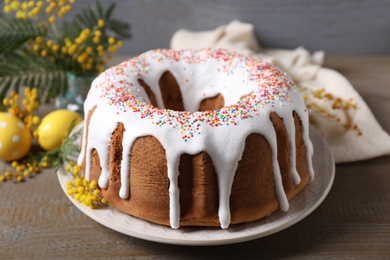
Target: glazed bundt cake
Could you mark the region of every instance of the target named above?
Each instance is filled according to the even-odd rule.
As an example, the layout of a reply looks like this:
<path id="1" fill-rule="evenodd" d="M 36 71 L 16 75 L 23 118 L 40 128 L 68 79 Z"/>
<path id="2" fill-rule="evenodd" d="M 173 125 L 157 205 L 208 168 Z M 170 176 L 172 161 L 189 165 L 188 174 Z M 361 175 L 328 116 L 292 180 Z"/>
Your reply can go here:
<path id="1" fill-rule="evenodd" d="M 299 193 L 314 176 L 311 159 L 313 150 L 309 135 L 308 114 L 303 101 L 291 79 L 272 64 L 222 49 L 174 50 L 160 49 L 147 52 L 107 70 L 94 80 L 84 106 L 85 115 L 82 148 L 78 163 L 82 165 L 86 178 L 97 181 L 102 194 L 112 206 L 135 217 L 176 228 L 180 226 L 220 226 L 225 229 L 231 224 L 243 223 L 260 219 L 279 209 L 286 211 L 289 207 L 289 200 Z"/>

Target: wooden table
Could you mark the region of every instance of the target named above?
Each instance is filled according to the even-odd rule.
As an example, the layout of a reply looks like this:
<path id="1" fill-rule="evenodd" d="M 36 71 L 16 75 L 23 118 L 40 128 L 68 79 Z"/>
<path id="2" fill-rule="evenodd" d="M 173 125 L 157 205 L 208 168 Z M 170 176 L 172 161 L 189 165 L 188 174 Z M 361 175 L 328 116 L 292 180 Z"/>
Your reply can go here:
<path id="1" fill-rule="evenodd" d="M 247 242 L 229 245 L 196 247 L 161 244 L 142 240 L 121 234 L 99 224 L 85 215 L 72 204 L 61 189 L 56 175 L 53 171 L 47 170 L 23 183 L 0 183 L 0 259 L 44 259 L 123 258 L 193 259 L 202 257 L 207 258 L 286 258 L 299 259 L 328 258 L 365 259 L 371 257 L 375 259 L 389 259 L 390 255 L 390 155 L 374 159 L 337 165 L 334 184 L 327 198 L 312 214 L 293 226 L 273 235 Z M 390 133 L 390 57 L 327 57 L 325 65 L 341 72 L 350 80 L 366 101 L 383 127 Z"/>

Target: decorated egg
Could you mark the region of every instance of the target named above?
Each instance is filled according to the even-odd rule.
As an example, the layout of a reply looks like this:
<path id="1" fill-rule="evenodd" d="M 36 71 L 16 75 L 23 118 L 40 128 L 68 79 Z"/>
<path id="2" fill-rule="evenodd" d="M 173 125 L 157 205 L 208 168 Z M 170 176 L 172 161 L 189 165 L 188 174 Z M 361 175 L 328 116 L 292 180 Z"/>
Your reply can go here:
<path id="1" fill-rule="evenodd" d="M 69 110 L 64 109 L 62 110 L 57 110 L 50 113 L 43 118 L 37 130 L 38 136 L 38 143 L 43 149 L 48 151 L 60 146 L 63 140 L 66 136 L 69 128 L 73 121 L 75 122 L 75 126 L 82 121 L 82 117 L 77 113 Z"/>
<path id="2" fill-rule="evenodd" d="M 28 129 L 26 128 L 24 123 L 18 118 L 8 113 L 0 112 L 0 160 L 11 161 L 20 159 L 26 155 L 30 149 L 32 141 L 31 135 Z"/>

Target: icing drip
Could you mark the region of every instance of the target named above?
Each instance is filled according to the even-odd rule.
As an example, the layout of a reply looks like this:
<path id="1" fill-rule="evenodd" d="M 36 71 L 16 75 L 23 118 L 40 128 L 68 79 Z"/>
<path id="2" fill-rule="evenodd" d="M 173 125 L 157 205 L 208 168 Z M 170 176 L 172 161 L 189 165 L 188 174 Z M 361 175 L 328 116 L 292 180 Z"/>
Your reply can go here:
<path id="1" fill-rule="evenodd" d="M 226 163 L 223 165 L 218 165 L 220 166 L 215 168 L 217 172 L 225 173 L 225 178 L 220 178 L 218 174 L 220 196 L 219 199 L 219 208 L 218 212 L 221 228 L 227 228 L 230 223 L 230 207 L 229 198 L 232 185 L 234 177 L 235 170 L 237 167 L 237 163 L 233 161 L 233 162 Z"/>
<path id="2" fill-rule="evenodd" d="M 179 162 L 178 157 L 173 158 L 169 158 L 169 156 L 167 156 L 168 177 L 170 182 L 169 188 L 170 200 L 170 221 L 171 227 L 176 229 L 179 228 L 180 216 L 180 209 L 181 208 L 176 205 L 179 205 L 179 198 L 178 177 L 179 173 L 178 172 Z"/>
<path id="3" fill-rule="evenodd" d="M 86 116 L 95 105 L 96 108 L 91 118 L 89 128 L 99 130 L 89 133 L 87 141 L 85 130 L 83 137 L 83 146 L 77 163 L 81 164 L 86 153 L 86 179 L 90 174 L 91 160 L 93 148 L 97 151 L 101 160 L 102 172 L 99 179 L 99 186 L 104 189 L 108 185 L 109 177 L 108 161 L 110 138 L 118 123 L 124 123 L 123 152 L 121 167 L 121 180 L 120 197 L 126 199 L 129 195 L 129 155 L 133 144 L 138 137 L 151 135 L 157 138 L 166 151 L 169 184 L 170 204 L 170 223 L 173 228 L 178 228 L 180 223 L 180 213 L 178 179 L 178 167 L 180 155 L 184 153 L 195 154 L 204 151 L 209 154 L 213 162 L 218 179 L 219 195 L 219 218 L 222 229 L 230 225 L 230 215 L 229 198 L 236 168 L 244 150 L 245 138 L 252 133 L 262 134 L 267 140 L 272 150 L 275 189 L 281 210 L 288 210 L 289 204 L 283 186 L 277 156 L 277 143 L 275 130 L 269 116 L 273 110 L 282 118 L 287 130 L 290 143 L 290 153 L 291 169 L 294 183 L 298 184 L 300 180 L 296 167 L 294 111 L 300 116 L 304 130 L 303 134 L 311 180 L 314 176 L 311 160 L 313 150 L 308 131 L 308 116 L 304 104 L 291 79 L 271 64 L 219 49 L 215 50 L 204 49 L 199 51 L 187 50 L 178 51 L 166 50 L 150 51 L 110 69 L 100 75 L 93 83 L 84 107 Z M 170 71 L 177 81 L 183 94 L 184 111 L 175 111 L 151 106 L 147 93 L 140 84 L 139 78 L 148 85 L 155 95 L 158 107 L 164 107 L 158 83 L 161 76 L 165 71 Z M 200 103 L 203 99 L 215 96 L 220 93 L 225 101 L 225 106 L 219 110 L 197 111 Z"/>

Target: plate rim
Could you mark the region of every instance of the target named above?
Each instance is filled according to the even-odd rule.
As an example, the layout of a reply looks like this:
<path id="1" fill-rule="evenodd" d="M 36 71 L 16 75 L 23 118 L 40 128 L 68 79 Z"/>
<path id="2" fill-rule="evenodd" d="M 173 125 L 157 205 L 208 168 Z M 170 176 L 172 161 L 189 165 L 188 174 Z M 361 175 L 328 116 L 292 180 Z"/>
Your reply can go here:
<path id="1" fill-rule="evenodd" d="M 322 176 L 327 182 L 318 198 L 304 210 L 294 212 L 295 216 L 291 217 L 291 211 L 283 212 L 279 210 L 267 217 L 256 221 L 241 224 L 233 225 L 226 229 L 199 227 L 182 227 L 178 229 L 174 229 L 130 216 L 115 209 L 109 206 L 103 209 L 91 209 L 83 205 L 67 194 L 66 187 L 66 182 L 71 179 L 70 175 L 65 173 L 64 169 L 60 168 L 57 172 L 57 176 L 61 187 L 68 198 L 76 207 L 86 215 L 102 225 L 123 234 L 145 240 L 167 244 L 200 246 L 211 245 L 222 245 L 243 242 L 267 236 L 281 231 L 297 223 L 309 215 L 323 202 L 330 191 L 334 181 L 335 175 L 335 161 L 329 147 L 326 142 L 314 128 L 310 126 L 310 135 L 314 148 L 314 153 L 313 157 L 318 156 L 323 157 L 328 167 L 325 172 L 329 176 Z M 126 221 L 135 222 L 134 224 L 142 224 L 147 225 L 157 230 L 163 231 L 164 230 L 179 237 L 176 238 L 162 235 L 157 235 L 149 234 L 147 231 L 141 232 L 135 229 L 124 228 L 109 221 L 105 215 L 107 212 L 120 219 L 126 219 Z M 226 235 L 226 237 L 219 238 L 207 239 L 197 239 L 197 232 L 190 234 L 185 232 L 189 230 L 194 231 L 200 231 L 212 234 Z M 311 191 L 308 187 L 312 185 L 318 177 L 315 177 L 313 182 L 310 182 L 307 187 L 290 201 L 290 206 L 295 204 L 299 197 L 310 195 Z M 277 214 L 281 216 L 275 220 L 284 221 L 282 223 L 260 232 L 256 229 L 264 225 L 271 224 L 274 220 L 268 221 Z M 255 229 L 254 231 L 241 235 L 237 234 L 235 230 L 240 230 L 242 226 L 245 232 L 246 224 Z M 315 153 L 318 148 L 323 154 Z M 179 236 L 184 234 L 187 236 Z M 314 164 L 317 161 L 313 160 Z"/>

